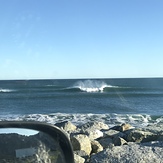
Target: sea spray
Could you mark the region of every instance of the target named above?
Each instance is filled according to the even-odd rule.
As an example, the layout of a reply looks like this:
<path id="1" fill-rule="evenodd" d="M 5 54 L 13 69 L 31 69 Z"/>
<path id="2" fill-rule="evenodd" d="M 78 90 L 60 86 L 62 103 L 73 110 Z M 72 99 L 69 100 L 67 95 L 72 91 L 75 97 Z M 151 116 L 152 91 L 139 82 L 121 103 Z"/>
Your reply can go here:
<path id="1" fill-rule="evenodd" d="M 111 86 L 106 84 L 105 82 L 96 80 L 85 80 L 83 81 L 79 81 L 74 84 L 74 87 L 78 88 L 83 91 L 86 92 L 103 92 L 104 88 L 108 87 L 112 87 Z"/>

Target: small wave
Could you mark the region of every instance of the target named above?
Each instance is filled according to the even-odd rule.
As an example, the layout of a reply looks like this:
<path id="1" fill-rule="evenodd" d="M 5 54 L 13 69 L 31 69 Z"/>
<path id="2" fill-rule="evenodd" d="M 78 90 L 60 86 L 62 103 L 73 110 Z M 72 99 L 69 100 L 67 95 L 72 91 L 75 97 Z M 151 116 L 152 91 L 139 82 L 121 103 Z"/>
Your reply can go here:
<path id="1" fill-rule="evenodd" d="M 118 86 L 107 85 L 105 82 L 96 80 L 86 80 L 84 81 L 79 81 L 74 84 L 73 88 L 80 89 L 81 91 L 88 92 L 102 92 L 107 88 L 114 88 Z"/>
<path id="2" fill-rule="evenodd" d="M 55 85 L 45 85 L 48 87 L 53 87 L 57 85 Z"/>
<path id="3" fill-rule="evenodd" d="M 13 92 L 15 90 L 7 89 L 0 89 L 0 93 L 4 93 Z"/>
<path id="4" fill-rule="evenodd" d="M 45 85 L 45 87 L 60 87 L 62 86 L 56 85 Z"/>

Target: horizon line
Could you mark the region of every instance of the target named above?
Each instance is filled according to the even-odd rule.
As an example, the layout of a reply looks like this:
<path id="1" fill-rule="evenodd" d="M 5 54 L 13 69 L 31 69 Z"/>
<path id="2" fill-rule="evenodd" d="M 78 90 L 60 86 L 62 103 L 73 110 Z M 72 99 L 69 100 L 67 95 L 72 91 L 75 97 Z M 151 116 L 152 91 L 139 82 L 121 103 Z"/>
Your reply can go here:
<path id="1" fill-rule="evenodd" d="M 163 78 L 163 77 L 103 77 L 105 78 L 101 77 L 97 77 L 95 78 L 38 78 L 24 79 L 18 79 L 20 78 L 16 79 L 0 79 L 0 81 L 8 81 L 6 80 L 20 81 L 35 80 L 93 80 L 108 79 L 153 79 L 151 78 L 155 79 L 158 78 L 156 79 L 161 78 Z"/>

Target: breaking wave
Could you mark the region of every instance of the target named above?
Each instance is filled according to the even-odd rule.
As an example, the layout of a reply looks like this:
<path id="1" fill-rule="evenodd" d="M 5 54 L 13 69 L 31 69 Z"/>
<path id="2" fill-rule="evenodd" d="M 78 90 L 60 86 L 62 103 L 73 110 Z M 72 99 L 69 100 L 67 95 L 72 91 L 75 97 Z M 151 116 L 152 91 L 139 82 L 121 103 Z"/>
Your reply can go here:
<path id="1" fill-rule="evenodd" d="M 4 93 L 13 92 L 15 90 L 8 89 L 4 89 L 0 88 L 0 93 Z"/>
<path id="2" fill-rule="evenodd" d="M 84 81 L 79 81 L 74 84 L 72 88 L 71 86 L 71 89 L 79 89 L 80 91 L 89 92 L 102 92 L 107 88 L 115 88 L 119 86 L 114 86 L 106 84 L 105 82 L 96 80 L 86 80 Z"/>

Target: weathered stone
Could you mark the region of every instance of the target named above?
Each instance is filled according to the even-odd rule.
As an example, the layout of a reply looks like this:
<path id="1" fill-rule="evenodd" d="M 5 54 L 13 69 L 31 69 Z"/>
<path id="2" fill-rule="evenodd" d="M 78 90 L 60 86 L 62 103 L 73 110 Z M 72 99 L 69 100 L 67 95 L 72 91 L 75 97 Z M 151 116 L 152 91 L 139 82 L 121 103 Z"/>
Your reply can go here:
<path id="1" fill-rule="evenodd" d="M 121 125 L 120 130 L 121 132 L 135 128 L 129 124 L 124 123 L 124 124 Z"/>
<path id="2" fill-rule="evenodd" d="M 74 151 L 74 153 L 75 154 L 85 159 L 86 160 L 88 160 L 89 156 L 85 151 L 81 150 L 78 150 Z"/>
<path id="3" fill-rule="evenodd" d="M 87 122 L 86 124 L 79 126 L 80 129 L 84 131 L 87 130 L 97 130 L 95 129 L 100 130 L 105 129 L 109 129 L 108 125 L 103 123 L 104 122 L 98 122 L 94 121 L 96 122 Z"/>
<path id="4" fill-rule="evenodd" d="M 95 129 L 97 130 L 89 130 L 85 131 L 85 135 L 86 133 L 90 139 L 93 140 L 94 140 L 98 138 L 103 137 L 103 132 L 100 132 L 102 131 Z"/>
<path id="5" fill-rule="evenodd" d="M 92 152 L 93 153 L 97 153 L 102 151 L 103 149 L 102 145 L 97 141 L 93 140 L 92 142 L 91 140 Z"/>
<path id="6" fill-rule="evenodd" d="M 115 126 L 111 128 L 111 129 L 122 132 L 128 130 L 135 128 L 129 124 L 124 124 L 126 123 L 123 124 L 119 126 Z"/>
<path id="7" fill-rule="evenodd" d="M 114 130 L 110 129 L 111 130 L 105 131 L 103 132 L 104 136 L 104 137 L 108 137 L 113 139 L 113 138 L 117 136 L 122 137 L 122 138 L 126 136 L 124 133 Z"/>
<path id="8" fill-rule="evenodd" d="M 84 163 L 85 161 L 85 159 L 78 155 L 74 154 L 74 159 L 75 163 Z"/>
<path id="9" fill-rule="evenodd" d="M 65 131 L 72 131 L 76 130 L 77 127 L 75 125 L 68 121 L 64 121 L 64 122 L 54 124 Z"/>
<path id="10" fill-rule="evenodd" d="M 148 131 L 143 131 L 136 129 L 137 130 L 133 130 L 126 132 L 127 136 L 126 139 L 128 142 L 139 142 L 137 143 L 143 142 L 156 141 L 158 139 L 158 135 L 156 134 L 154 134 Z"/>
<path id="11" fill-rule="evenodd" d="M 159 135 L 163 134 L 163 124 L 152 124 L 154 125 L 149 125 L 141 129 L 141 130 L 146 131 L 153 132 L 151 133 L 159 134 Z"/>
<path id="12" fill-rule="evenodd" d="M 87 122 L 87 123 L 81 126 L 79 126 L 80 130 L 81 128 L 80 133 L 85 134 L 92 140 L 102 137 L 103 137 L 103 132 L 99 130 L 105 129 L 109 129 L 108 125 L 105 124 L 101 122 Z"/>
<path id="13" fill-rule="evenodd" d="M 126 139 L 125 141 L 123 138 L 122 138 L 118 136 L 116 136 L 115 138 L 114 136 L 113 142 L 115 146 L 127 145 Z"/>
<path id="14" fill-rule="evenodd" d="M 73 148 L 74 152 L 76 150 L 81 150 L 85 151 L 88 155 L 91 153 L 92 147 L 91 149 L 91 144 L 90 140 L 87 135 L 79 134 L 77 135 L 75 135 L 70 138 Z"/>
<path id="15" fill-rule="evenodd" d="M 109 148 L 113 146 L 113 140 L 110 138 L 102 138 L 97 141 L 102 145 L 102 146 L 104 149 L 107 148 Z"/>
<path id="16" fill-rule="evenodd" d="M 163 148 L 163 141 L 150 141 L 152 142 L 147 142 L 140 144 L 143 146 L 148 146 L 152 148 L 154 147 L 158 147 Z"/>
<path id="17" fill-rule="evenodd" d="M 143 131 L 147 131 L 153 133 L 153 135 L 157 135 L 157 138 L 159 141 L 163 141 L 163 124 L 153 124 L 155 125 L 150 125 L 146 127 L 141 129 Z"/>
<path id="18" fill-rule="evenodd" d="M 141 144 L 129 143 L 129 145 L 117 146 L 113 147 L 112 149 L 108 149 L 108 148 L 104 150 L 103 151 L 91 156 L 90 163 L 148 163 L 161 163 L 163 159 L 163 142 L 161 146 L 155 146 L 151 144 L 150 143 L 148 147 L 147 144 Z"/>

